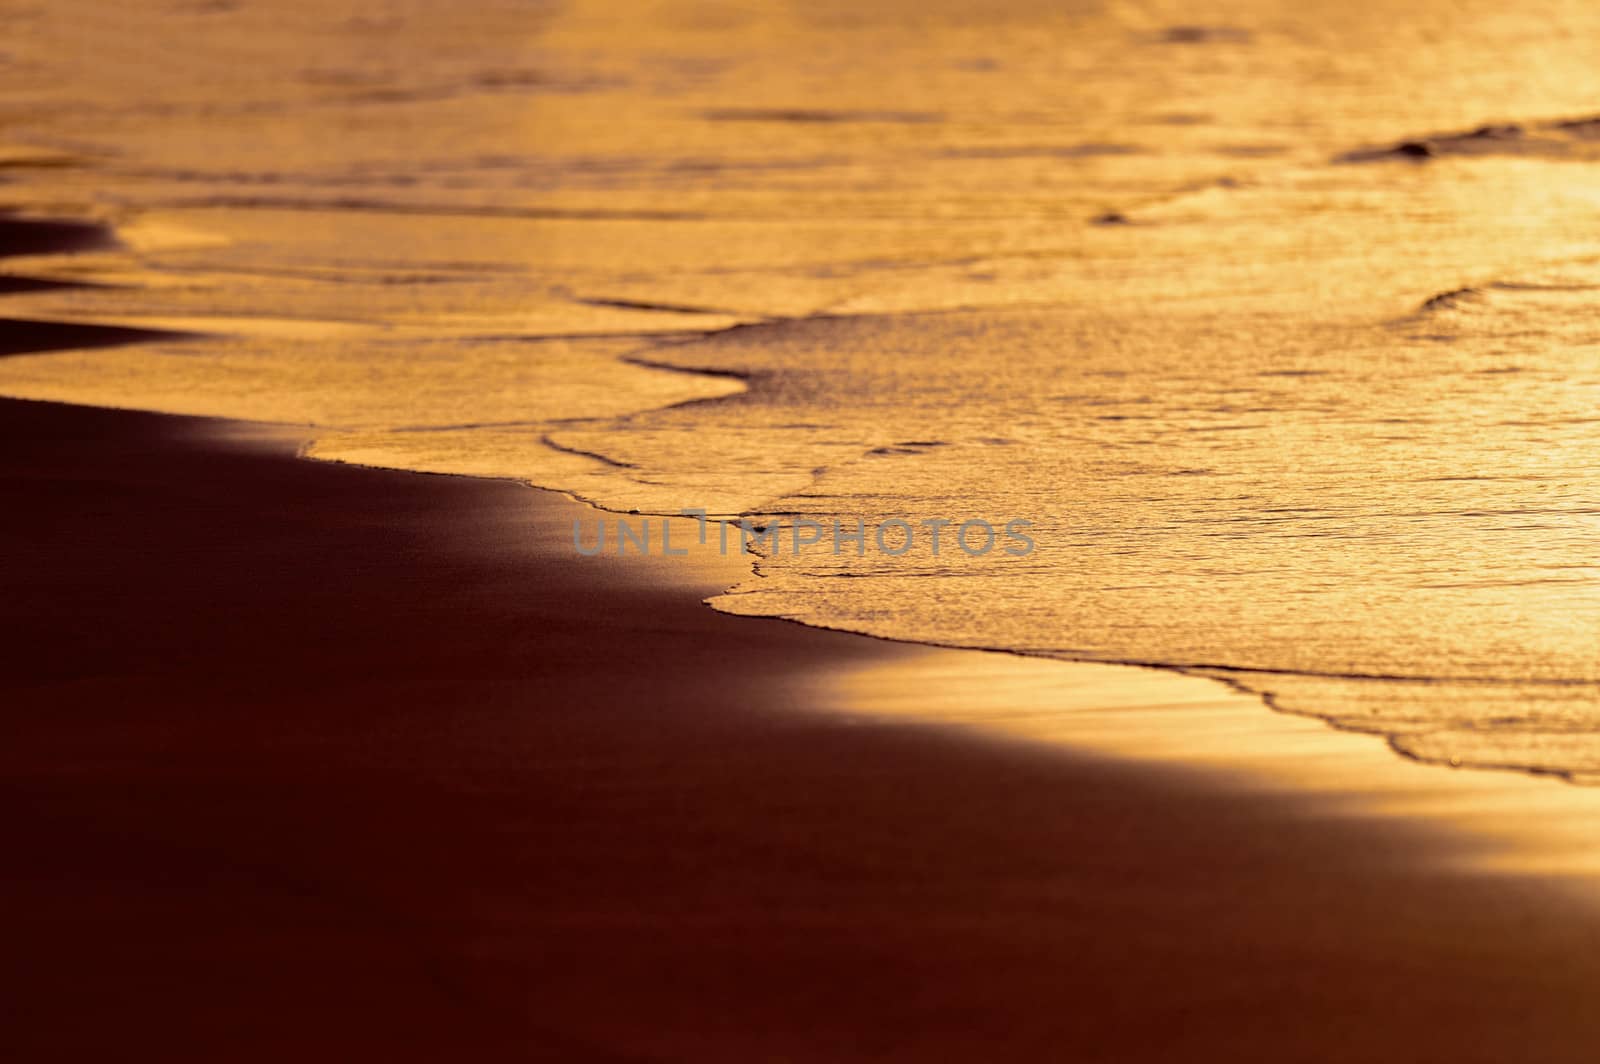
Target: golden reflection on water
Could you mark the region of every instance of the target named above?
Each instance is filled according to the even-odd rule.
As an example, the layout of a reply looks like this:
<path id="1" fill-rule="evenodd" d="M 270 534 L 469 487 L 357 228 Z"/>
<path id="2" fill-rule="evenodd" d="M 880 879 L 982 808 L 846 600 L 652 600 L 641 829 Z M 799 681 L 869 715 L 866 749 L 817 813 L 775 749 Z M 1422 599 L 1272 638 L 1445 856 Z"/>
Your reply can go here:
<path id="1" fill-rule="evenodd" d="M 1259 792 L 1264 798 L 1314 796 L 1322 815 L 1404 815 L 1481 842 L 1447 858 L 1470 871 L 1535 872 L 1569 877 L 1584 890 L 1600 890 L 1600 789 L 1556 786 L 1520 773 L 1447 772 L 1395 757 L 1364 736 L 1330 730 L 1320 721 L 1299 716 L 1262 714 L 1258 698 L 1217 683 L 1160 670 L 1046 661 L 1009 655 L 924 649 L 843 671 L 818 681 L 818 703 L 867 726 L 904 720 L 931 721 L 980 737 L 1062 745 L 1071 750 L 1201 772 L 1200 780 L 1227 778 L 1229 787 Z"/>

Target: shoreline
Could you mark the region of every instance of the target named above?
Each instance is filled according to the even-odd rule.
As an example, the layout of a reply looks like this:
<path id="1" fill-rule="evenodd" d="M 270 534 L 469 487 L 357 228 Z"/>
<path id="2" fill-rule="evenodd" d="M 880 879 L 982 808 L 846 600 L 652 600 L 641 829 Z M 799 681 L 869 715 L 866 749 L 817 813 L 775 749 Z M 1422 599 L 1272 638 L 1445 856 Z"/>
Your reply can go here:
<path id="1" fill-rule="evenodd" d="M 6 583 L 10 746 L 0 758 L 16 874 L 4 886 L 16 961 L 6 980 L 19 1059 L 64 1059 L 136 1044 L 165 1059 L 275 1059 L 307 1044 L 421 1060 L 464 1049 L 520 1059 L 1105 1059 L 1345 1059 L 1580 1060 L 1600 1031 L 1588 1005 L 1600 983 L 1600 919 L 1589 871 L 1503 846 L 1535 809 L 1590 802 L 1593 792 L 1526 777 L 1447 772 L 1402 761 L 1376 742 L 1281 714 L 1199 677 L 890 642 L 711 611 L 723 571 L 698 559 L 579 558 L 562 551 L 579 504 L 516 484 L 300 460 L 295 430 L 5 399 Z"/>

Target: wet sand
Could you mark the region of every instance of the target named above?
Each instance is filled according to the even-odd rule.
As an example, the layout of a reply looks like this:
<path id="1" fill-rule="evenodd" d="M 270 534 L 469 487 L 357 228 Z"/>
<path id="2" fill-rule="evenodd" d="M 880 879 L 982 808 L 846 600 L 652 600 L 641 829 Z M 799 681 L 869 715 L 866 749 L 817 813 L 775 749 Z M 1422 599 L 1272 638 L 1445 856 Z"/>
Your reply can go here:
<path id="1" fill-rule="evenodd" d="M 911 647 L 716 613 L 701 605 L 728 565 L 572 557 L 571 520 L 592 510 L 509 483 L 379 471 L 299 461 L 292 433 L 220 422 L 9 401 L 0 404 L 4 450 L 3 687 L 4 982 L 0 1050 L 10 1059 L 787 1060 L 1588 1060 L 1600 1034 L 1600 920 L 1574 885 L 1558 877 L 1464 869 L 1472 839 L 1319 795 L 1272 792 L 1222 773 L 1153 765 L 851 712 L 849 687 L 822 681 L 915 662 L 904 683 L 940 683 L 995 656 Z"/>

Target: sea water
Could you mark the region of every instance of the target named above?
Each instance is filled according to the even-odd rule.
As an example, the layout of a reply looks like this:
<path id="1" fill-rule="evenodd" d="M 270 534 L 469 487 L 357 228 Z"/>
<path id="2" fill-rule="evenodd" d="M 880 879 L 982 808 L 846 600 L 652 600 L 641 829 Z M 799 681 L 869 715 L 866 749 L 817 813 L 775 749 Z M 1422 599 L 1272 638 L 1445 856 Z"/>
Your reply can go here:
<path id="1" fill-rule="evenodd" d="M 1600 778 L 1600 119 L 1600 8 L 1584 2 L 1240 3 L 524 3 L 177 3 L 158 13 L 124 4 L 0 2 L 0 203 L 112 225 L 122 249 L 5 261 L 5 272 L 87 284 L 4 297 L 6 316 L 157 326 L 194 337 L 0 361 L 0 394 L 311 424 L 316 458 L 525 479 L 622 511 L 819 522 L 1028 521 L 1032 552 L 765 550 L 715 607 L 903 639 L 1086 660 L 1157 664 L 1222 677 L 1288 709 L 1373 733 L 1420 760 Z"/>

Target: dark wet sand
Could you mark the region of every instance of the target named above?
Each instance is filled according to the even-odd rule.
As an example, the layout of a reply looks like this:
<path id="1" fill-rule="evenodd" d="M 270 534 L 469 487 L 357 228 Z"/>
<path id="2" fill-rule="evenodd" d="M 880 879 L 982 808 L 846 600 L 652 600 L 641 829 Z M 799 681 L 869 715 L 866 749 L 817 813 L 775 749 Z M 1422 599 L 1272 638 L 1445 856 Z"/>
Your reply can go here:
<path id="1" fill-rule="evenodd" d="M 182 334 L 125 326 L 46 320 L 37 320 L 0 316 L 0 357 L 70 349 L 96 348 L 153 340 L 182 338 Z M 36 255 L 57 255 L 116 246 L 117 242 L 109 227 L 91 222 L 14 216 L 0 207 L 0 258 Z M 0 296 L 80 286 L 72 282 L 8 272 L 0 272 Z"/>
<path id="2" fill-rule="evenodd" d="M 184 334 L 133 327 L 22 319 L 0 318 L 0 357 L 60 350 L 77 350 L 167 339 L 182 339 Z"/>
<path id="3" fill-rule="evenodd" d="M 110 226 L 84 220 L 49 219 L 17 215 L 0 207 L 0 257 L 56 254 L 115 247 L 117 243 Z"/>
<path id="4" fill-rule="evenodd" d="M 217 422 L 0 401 L 4 511 L 0 769 L 2 1057 L 13 1061 L 552 1060 L 1590 1061 L 1600 1038 L 1600 938 L 1594 913 L 1550 879 L 1450 872 L 1437 863 L 1468 845 L 1393 819 L 1339 815 L 1320 802 L 1269 801 L 1216 779 L 906 725 L 854 726 L 837 714 L 810 714 L 798 679 L 911 649 L 707 610 L 694 586 L 646 586 L 614 559 L 575 559 L 567 546 L 576 504 L 510 484 L 339 467 L 294 459 L 294 441 Z"/>

